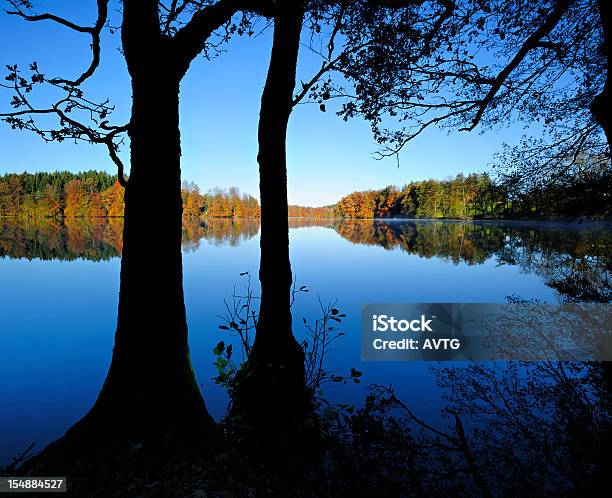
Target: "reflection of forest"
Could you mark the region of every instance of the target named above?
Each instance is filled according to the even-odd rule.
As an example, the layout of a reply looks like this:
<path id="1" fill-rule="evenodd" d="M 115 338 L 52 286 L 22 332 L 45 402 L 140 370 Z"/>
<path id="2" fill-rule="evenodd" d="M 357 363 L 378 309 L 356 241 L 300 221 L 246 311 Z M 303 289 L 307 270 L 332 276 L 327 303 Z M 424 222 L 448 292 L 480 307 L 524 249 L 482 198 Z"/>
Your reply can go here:
<path id="1" fill-rule="evenodd" d="M 0 220 L 0 257 L 51 260 L 51 259 L 68 260 L 83 259 L 95 261 L 108 260 L 121 254 L 123 239 L 123 218 L 81 219 L 67 218 L 62 220 L 48 219 L 8 220 Z M 216 245 L 225 245 L 236 246 L 257 234 L 259 227 L 259 221 L 254 219 L 212 219 L 204 221 L 185 219 L 183 226 L 183 249 L 188 250 L 196 250 L 203 238 Z"/>
<path id="2" fill-rule="evenodd" d="M 211 218 L 206 220 L 188 219 L 183 219 L 183 249 L 195 251 L 199 248 L 201 239 L 205 239 L 214 245 L 219 246 L 230 245 L 228 246 L 235 247 L 253 237 L 258 233 L 260 224 L 259 219 L 253 218 Z"/>
<path id="3" fill-rule="evenodd" d="M 0 257 L 50 260 L 52 259 L 67 260 L 84 259 L 96 261 L 107 260 L 120 255 L 122 244 L 123 220 L 118 218 L 112 218 L 96 220 L 76 219 L 53 220 L 49 219 L 36 219 L 18 220 L 8 220 L 0 221 Z"/>
<path id="4" fill-rule="evenodd" d="M 607 302 L 612 299 L 611 273 L 612 269 L 612 232 L 609 227 L 599 226 L 584 228 L 557 225 L 510 223 L 432 222 L 388 222 L 365 220 L 344 220 L 335 222 L 334 228 L 342 237 L 356 244 L 378 245 L 390 250 L 395 248 L 427 258 L 435 257 L 448 260 L 454 263 L 479 264 L 493 257 L 500 264 L 518 265 L 524 272 L 538 275 L 561 294 L 565 300 L 579 302 L 586 301 Z"/>
<path id="5" fill-rule="evenodd" d="M 570 301 L 591 301 L 606 302 L 612 299 L 611 273 L 612 269 L 612 231 L 606 227 L 581 228 L 547 224 L 400 221 L 344 220 L 326 220 L 311 218 L 290 218 L 289 228 L 316 227 L 333 228 L 340 236 L 355 244 L 377 245 L 389 250 L 397 248 L 406 252 L 428 258 L 441 258 L 455 263 L 480 264 L 493 257 L 500 264 L 517 265 L 526 272 L 538 275 Z M 0 221 L 0 257 L 73 260 L 79 258 L 93 260 L 106 260 L 120 255 L 122 244 L 122 219 L 110 219 L 93 220 L 76 219 L 54 220 Z M 202 238 L 217 246 L 228 245 L 234 247 L 255 236 L 259 229 L 259 219 L 216 219 L 183 221 L 183 249 L 193 251 L 198 250 Z"/>

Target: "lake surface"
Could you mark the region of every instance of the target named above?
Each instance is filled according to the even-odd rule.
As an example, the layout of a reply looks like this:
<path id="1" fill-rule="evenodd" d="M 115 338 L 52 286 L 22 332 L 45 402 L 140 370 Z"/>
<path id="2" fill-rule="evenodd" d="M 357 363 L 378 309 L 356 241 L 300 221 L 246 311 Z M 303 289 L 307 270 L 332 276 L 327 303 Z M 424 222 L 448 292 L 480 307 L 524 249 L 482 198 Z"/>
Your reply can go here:
<path id="1" fill-rule="evenodd" d="M 506 222 L 452 222 L 395 220 L 377 221 L 325 221 L 293 219 L 290 232 L 291 258 L 297 286 L 305 285 L 311 292 L 299 294 L 293 310 L 296 336 L 303 337 L 303 318 L 310 322 L 320 317 L 318 295 L 323 303 L 338 299 L 337 307 L 348 316 L 341 325 L 345 334 L 326 358 L 329 369 L 354 367 L 364 372 L 361 385 L 334 385 L 327 394 L 334 401 L 359 404 L 368 383 L 393 384 L 399 397 L 412 405 L 421 417 L 438 414 L 442 402 L 428 364 L 423 362 L 362 362 L 360 358 L 359 320 L 361 305 L 374 302 L 475 302 L 502 303 L 513 297 L 551 302 L 609 302 L 612 297 L 612 230 L 610 225 Z M 17 223 L 0 219 L 0 463 L 7 462 L 34 441 L 39 449 L 59 436 L 88 410 L 95 400 L 110 363 L 118 297 L 122 222 L 118 220 Z M 192 362 L 210 412 L 217 418 L 223 417 L 228 403 L 224 391 L 214 384 L 213 349 L 219 340 L 229 341 L 226 332 L 219 329 L 225 300 L 244 287 L 247 278 L 239 273 L 250 272 L 256 294 L 259 251 L 259 223 L 255 220 L 217 220 L 187 223 L 184 228 L 184 280 Z M 155 234 L 151 234 L 151 250 L 155 250 Z"/>

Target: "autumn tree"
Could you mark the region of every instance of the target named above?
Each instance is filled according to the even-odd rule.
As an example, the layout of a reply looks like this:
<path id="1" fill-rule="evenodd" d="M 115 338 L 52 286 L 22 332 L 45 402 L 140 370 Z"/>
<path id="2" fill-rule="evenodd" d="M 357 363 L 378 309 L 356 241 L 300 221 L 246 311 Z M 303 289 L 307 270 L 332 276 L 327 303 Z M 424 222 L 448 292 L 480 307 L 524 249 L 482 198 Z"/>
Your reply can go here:
<path id="1" fill-rule="evenodd" d="M 83 181 L 76 179 L 66 183 L 64 194 L 66 199 L 66 206 L 64 210 L 64 215 L 67 217 L 86 217 L 87 211 L 88 198 Z"/>
<path id="2" fill-rule="evenodd" d="M 0 216 L 13 217 L 19 216 L 20 211 L 22 186 L 20 179 L 17 175 L 10 175 L 2 182 L 0 182 Z"/>
<path id="3" fill-rule="evenodd" d="M 181 192 L 183 208 L 183 216 L 190 218 L 198 218 L 201 213 L 201 207 L 202 201 L 199 188 L 195 183 L 184 181 L 182 185 Z"/>
<path id="4" fill-rule="evenodd" d="M 101 200 L 106 216 L 114 218 L 119 217 L 123 217 L 124 213 L 125 205 L 123 192 L 123 188 L 117 180 L 113 185 L 113 186 L 105 190 L 101 194 Z"/>
<path id="5" fill-rule="evenodd" d="M 38 202 L 37 216 L 45 218 L 57 218 L 62 216 L 62 204 L 60 192 L 52 185 L 49 184 L 45 186 L 41 199 Z"/>

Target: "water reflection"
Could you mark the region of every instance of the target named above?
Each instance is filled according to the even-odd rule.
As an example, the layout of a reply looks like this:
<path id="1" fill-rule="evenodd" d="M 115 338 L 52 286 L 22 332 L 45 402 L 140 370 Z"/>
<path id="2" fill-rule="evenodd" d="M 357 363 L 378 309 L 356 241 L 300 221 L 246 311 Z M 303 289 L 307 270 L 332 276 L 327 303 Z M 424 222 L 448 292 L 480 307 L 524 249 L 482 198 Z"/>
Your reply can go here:
<path id="1" fill-rule="evenodd" d="M 418 404 L 419 414 L 429 422 L 438 420 L 440 392 L 426 362 L 359 363 L 359 309 L 363 303 L 382 301 L 436 301 L 503 302 L 508 292 L 553 301 L 552 287 L 567 301 L 610 301 L 611 229 L 606 226 L 575 226 L 539 223 L 478 223 L 407 221 L 355 221 L 291 219 L 291 249 L 300 280 L 321 293 L 324 299 L 340 297 L 345 319 L 346 341 L 328 357 L 330 369 L 354 367 L 364 372 L 364 385 L 394 383 L 399 399 Z M 0 366 L 0 396 L 8 401 L 0 411 L 0 464 L 19 452 L 35 439 L 38 449 L 59 436 L 93 404 L 108 367 L 116 316 L 122 226 L 121 219 L 92 221 L 77 220 L 17 223 L 0 219 L 0 258 L 51 260 L 83 260 L 69 265 L 44 261 L 0 261 L 2 296 Z M 215 417 L 220 418 L 227 409 L 227 395 L 210 380 L 216 373 L 211 352 L 223 336 L 218 326 L 224 298 L 230 296 L 239 272 L 257 269 L 259 221 L 219 219 L 186 222 L 182 228 L 191 352 L 197 377 L 204 385 L 206 402 Z M 514 377 L 490 390 L 493 400 L 499 391 L 530 416 L 538 415 L 554 403 L 541 395 L 557 393 L 536 363 L 532 367 L 542 387 L 528 383 L 534 394 L 522 397 L 506 388 L 524 389 Z M 469 378 L 452 370 L 453 379 L 467 379 L 455 387 L 457 403 L 476 399 L 462 394 L 464 384 L 485 396 L 488 382 L 503 374 L 489 374 L 480 362 L 472 367 L 480 369 Z M 315 292 L 299 297 L 295 317 L 317 318 L 319 310 Z M 351 385 L 329 393 L 332 402 L 362 404 L 363 392 Z M 553 437 L 566 433 L 564 424 L 549 423 L 556 433 L 538 432 L 537 449 L 551 438 L 551 448 L 563 444 Z M 492 473 L 498 466 L 487 440 L 479 451 L 483 461 L 493 455 Z M 363 426 L 363 440 L 377 446 L 369 426 Z M 527 429 L 541 427 L 541 421 L 528 422 Z M 495 448 L 511 447 L 510 426 L 508 440 Z M 498 417 L 500 427 L 506 422 L 504 413 Z M 561 391 L 559 405 L 568 406 Z M 407 285 L 411 278 L 422 285 Z M 88 263 L 105 260 L 110 260 L 108 264 Z M 464 417 L 472 424 L 471 412 Z M 488 428 L 488 419 L 479 424 Z"/>
<path id="2" fill-rule="evenodd" d="M 60 220 L 44 219 L 18 220 L 5 219 L 0 221 L 0 258 L 7 257 L 13 259 L 68 260 L 82 259 L 93 261 L 106 261 L 121 255 L 123 240 L 123 220 L 119 218 L 99 219 L 68 219 Z M 204 239 L 217 246 L 236 246 L 256 235 L 259 229 L 259 221 L 254 219 L 214 219 L 205 221 L 185 220 L 183 224 L 183 250 L 194 252 L 200 247 L 200 241 Z"/>
<path id="3" fill-rule="evenodd" d="M 50 220 L 32 219 L 19 221 L 13 220 L 0 220 L 0 257 L 13 259 L 70 260 L 82 259 L 96 261 L 105 261 L 121 255 L 123 223 L 120 219 L 89 220 L 80 219 Z"/>
<path id="4" fill-rule="evenodd" d="M 464 263 L 469 265 L 480 264 L 493 257 L 499 265 L 518 265 L 522 271 L 539 276 L 551 287 L 558 291 L 567 302 L 609 302 L 612 298 L 612 288 L 610 280 L 612 269 L 612 232 L 606 224 L 583 227 L 568 224 L 524 223 L 501 222 L 497 223 L 427 222 L 397 221 L 393 222 L 349 220 L 336 223 L 333 228 L 344 238 L 356 244 L 377 245 L 389 250 L 398 248 L 409 253 L 428 258 L 442 258 L 455 264 Z"/>
<path id="5" fill-rule="evenodd" d="M 183 225 L 183 250 L 196 251 L 200 246 L 200 242 L 203 238 L 216 246 L 223 246 L 227 245 L 235 247 L 257 235 L 260 226 L 259 220 L 254 218 L 236 219 L 213 218 L 208 220 L 184 220 Z"/>
<path id="6" fill-rule="evenodd" d="M 322 227 L 335 230 L 340 236 L 354 244 L 377 246 L 389 250 L 399 250 L 426 258 L 438 258 L 457 264 L 477 265 L 493 258 L 499 265 L 519 266 L 523 272 L 537 275 L 569 302 L 609 302 L 612 298 L 612 232 L 607 224 L 585 226 L 551 223 L 467 222 L 387 221 L 357 220 L 324 220 L 292 217 L 289 224 L 292 229 L 308 227 Z M 122 246 L 122 219 L 85 220 L 81 219 L 59 220 L 0 221 L 0 257 L 48 260 L 52 259 L 67 260 L 81 259 L 100 261 L 120 256 Z M 259 228 L 259 219 L 211 219 L 207 220 L 185 220 L 183 227 L 183 250 L 193 252 L 199 248 L 203 239 L 216 246 L 237 246 L 257 235 Z"/>

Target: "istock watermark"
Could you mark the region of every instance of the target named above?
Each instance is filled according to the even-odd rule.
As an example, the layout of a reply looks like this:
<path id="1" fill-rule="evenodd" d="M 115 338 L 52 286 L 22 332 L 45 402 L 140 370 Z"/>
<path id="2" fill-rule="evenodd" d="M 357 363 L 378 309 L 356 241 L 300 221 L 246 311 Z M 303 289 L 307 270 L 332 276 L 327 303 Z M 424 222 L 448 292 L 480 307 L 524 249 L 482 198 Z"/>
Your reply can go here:
<path id="1" fill-rule="evenodd" d="M 368 361 L 400 361 L 413 360 L 450 361 L 473 360 L 569 360 L 612 361 L 612 305 L 596 303 L 555 305 L 527 302 L 505 304 L 489 304 L 457 303 L 369 304 L 362 307 L 361 322 L 361 343 L 362 359 Z"/>

